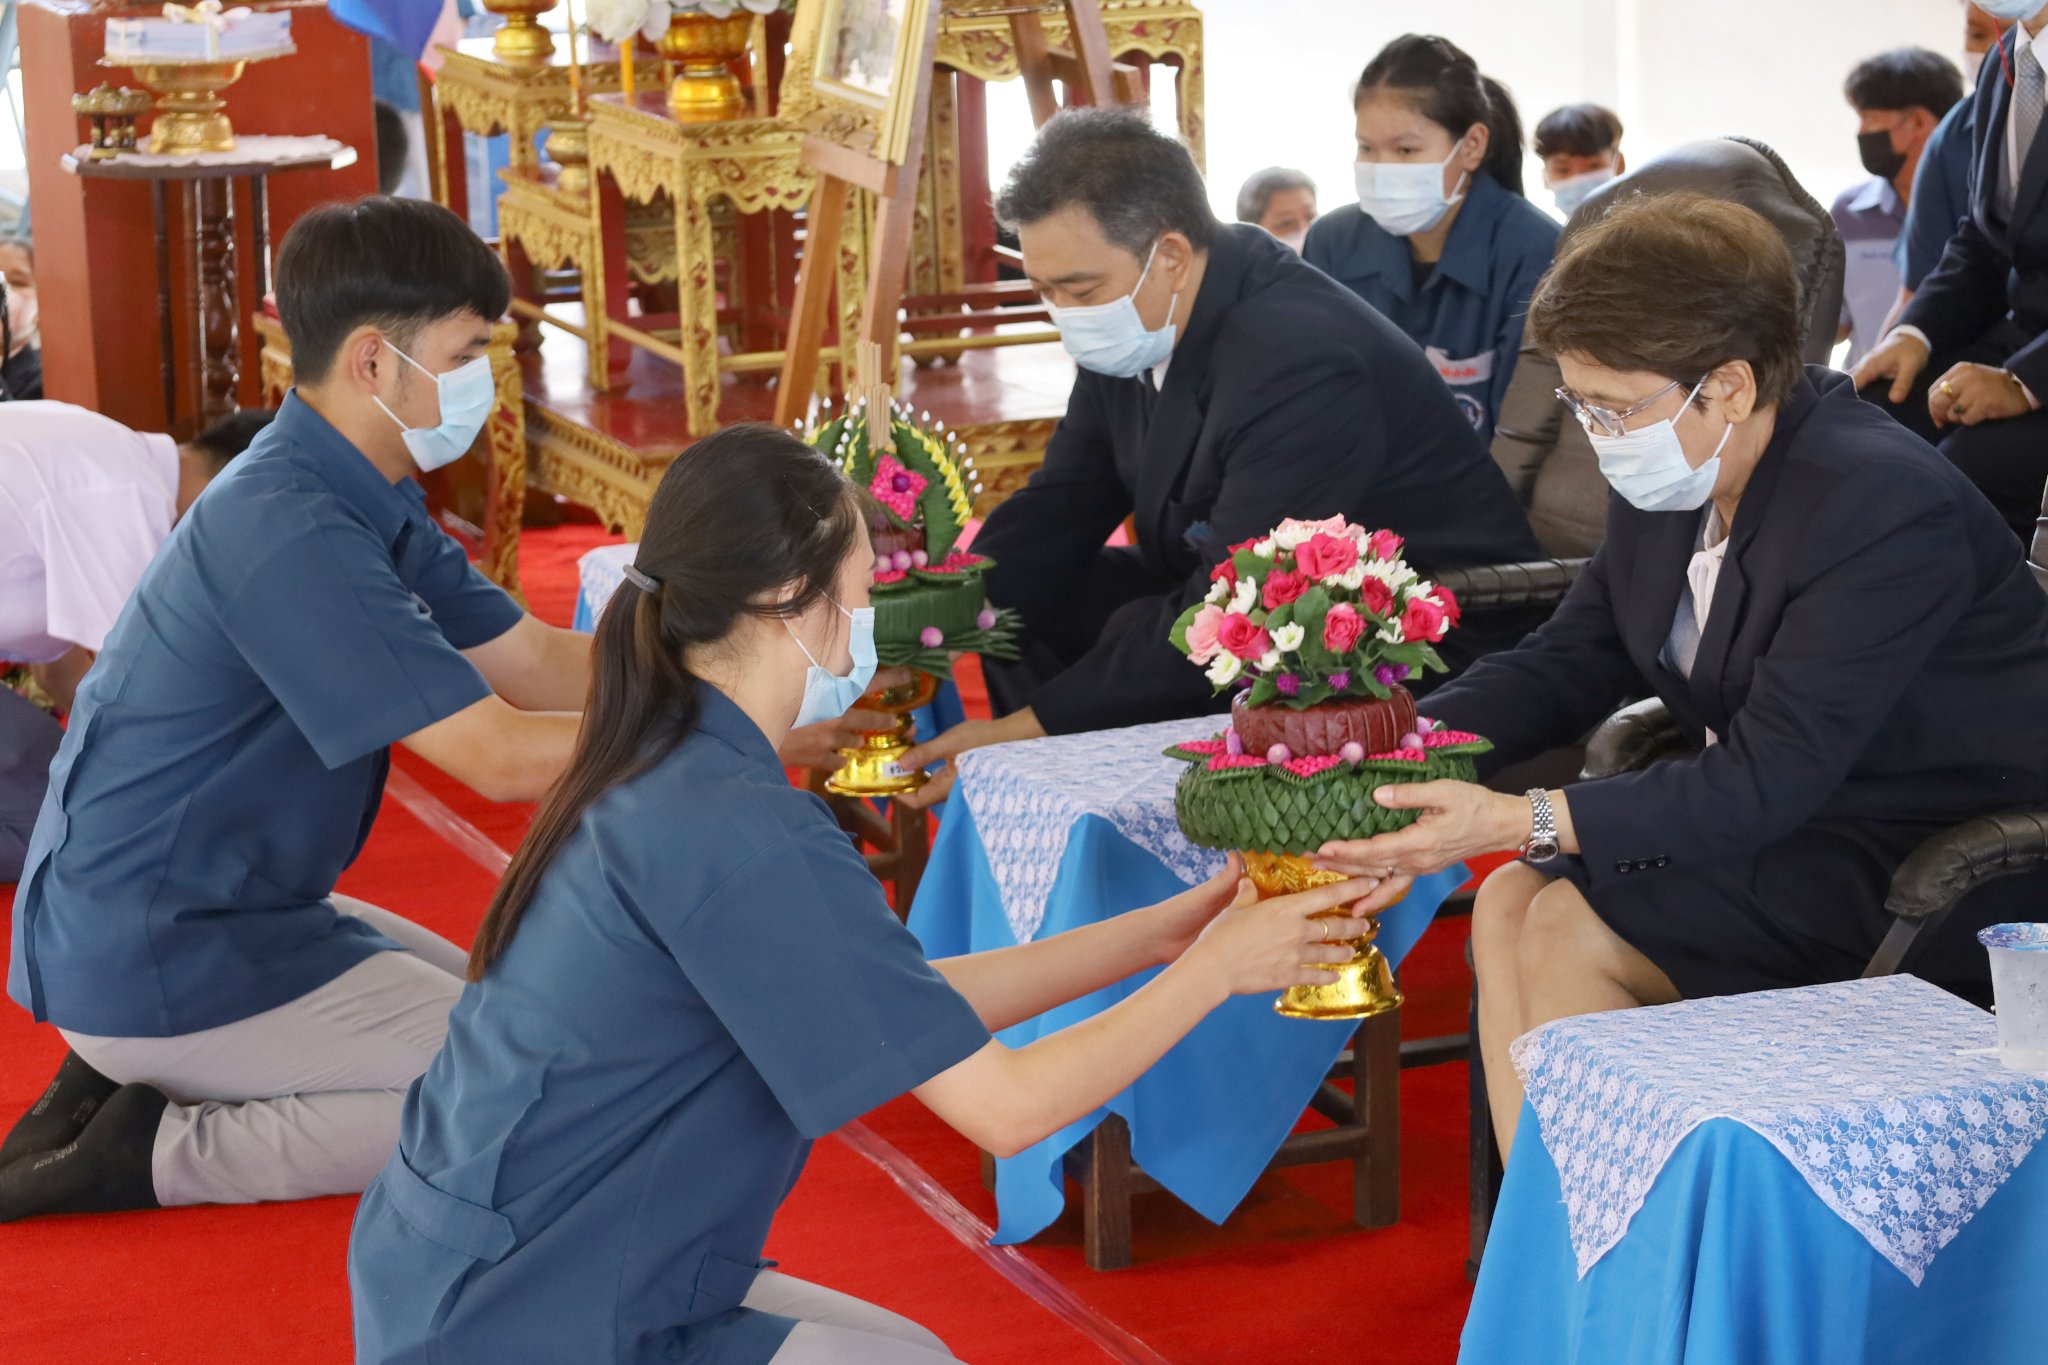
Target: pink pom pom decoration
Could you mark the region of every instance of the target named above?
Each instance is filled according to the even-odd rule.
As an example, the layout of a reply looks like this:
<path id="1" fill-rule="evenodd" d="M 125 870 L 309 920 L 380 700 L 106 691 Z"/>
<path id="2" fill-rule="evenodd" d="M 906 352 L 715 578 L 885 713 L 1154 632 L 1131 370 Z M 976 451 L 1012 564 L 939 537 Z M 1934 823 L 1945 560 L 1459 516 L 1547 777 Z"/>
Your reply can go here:
<path id="1" fill-rule="evenodd" d="M 1266 761 L 1270 764 L 1277 765 L 1286 763 L 1292 756 L 1291 750 L 1283 743 L 1276 743 L 1267 750 Z"/>
<path id="2" fill-rule="evenodd" d="M 978 629 L 986 631 L 994 628 L 998 618 L 997 614 L 993 608 L 985 608 L 976 616 L 976 624 Z"/>
<path id="3" fill-rule="evenodd" d="M 938 648 L 943 644 L 945 638 L 943 632 L 935 626 L 927 626 L 920 633 L 919 637 L 921 645 L 926 648 Z"/>
<path id="4" fill-rule="evenodd" d="M 1354 765 L 1361 763 L 1366 756 L 1362 745 L 1356 741 L 1349 741 L 1340 747 L 1339 756 L 1344 762 Z"/>
<path id="5" fill-rule="evenodd" d="M 910 561 L 913 566 L 921 568 L 927 566 L 929 562 L 929 554 L 924 550 L 918 549 L 910 552 Z"/>

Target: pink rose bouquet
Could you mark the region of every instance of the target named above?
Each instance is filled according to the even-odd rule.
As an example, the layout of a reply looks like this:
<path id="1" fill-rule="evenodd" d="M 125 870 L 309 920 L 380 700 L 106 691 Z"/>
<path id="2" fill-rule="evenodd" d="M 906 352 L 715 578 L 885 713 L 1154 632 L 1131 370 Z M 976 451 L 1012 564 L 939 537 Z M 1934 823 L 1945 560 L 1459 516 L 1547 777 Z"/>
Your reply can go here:
<path id="1" fill-rule="evenodd" d="M 1451 592 L 1422 578 L 1401 556 L 1403 541 L 1391 531 L 1361 528 L 1333 516 L 1318 521 L 1286 520 L 1266 536 L 1237 544 L 1212 572 L 1209 593 L 1180 616 L 1171 633 L 1174 645 L 1205 670 L 1216 689 L 1248 688 L 1247 705 L 1280 704 L 1299 709 L 1345 696 L 1387 698 L 1394 685 L 1425 670 L 1443 671 L 1435 647 L 1457 623 L 1461 612 Z"/>

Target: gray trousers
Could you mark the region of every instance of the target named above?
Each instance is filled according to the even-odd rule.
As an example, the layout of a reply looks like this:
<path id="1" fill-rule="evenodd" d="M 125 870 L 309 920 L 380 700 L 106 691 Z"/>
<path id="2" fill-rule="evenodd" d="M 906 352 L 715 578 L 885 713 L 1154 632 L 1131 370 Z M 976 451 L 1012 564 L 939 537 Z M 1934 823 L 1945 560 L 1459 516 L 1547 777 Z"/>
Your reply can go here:
<path id="1" fill-rule="evenodd" d="M 149 1083 L 171 1099 L 158 1129 L 151 1164 L 156 1197 L 163 1206 L 289 1200 L 362 1191 L 396 1147 L 403 1096 L 445 1040 L 449 1012 L 461 992 L 466 953 L 448 941 L 388 911 L 335 895 L 336 908 L 365 921 L 408 951 L 379 953 L 307 995 L 241 1021 L 189 1034 L 155 1038 L 107 1038 L 63 1032 L 81 1059 L 118 1083 Z"/>
<path id="2" fill-rule="evenodd" d="M 769 1365 L 944 1365 L 958 1360 L 935 1334 L 909 1319 L 866 1301 L 770 1270 L 761 1272 L 741 1306 L 800 1320 Z"/>

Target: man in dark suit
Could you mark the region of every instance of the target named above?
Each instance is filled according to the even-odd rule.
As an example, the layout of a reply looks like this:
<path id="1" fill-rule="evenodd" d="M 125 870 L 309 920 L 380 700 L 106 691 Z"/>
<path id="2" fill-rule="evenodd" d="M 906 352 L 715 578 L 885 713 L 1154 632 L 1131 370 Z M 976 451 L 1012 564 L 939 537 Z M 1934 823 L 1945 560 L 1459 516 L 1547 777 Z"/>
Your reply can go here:
<path id="1" fill-rule="evenodd" d="M 1986 494 L 2023 542 L 2030 536 L 2048 469 L 2048 319 L 2048 136 L 2043 136 L 2044 59 L 2048 59 L 2048 5 L 2014 23 L 1988 57 L 1973 99 L 1975 130 L 1970 213 L 1956 227 L 1934 272 L 1923 281 L 1892 334 L 1855 368 L 1855 385 L 1941 449 Z"/>
<path id="2" fill-rule="evenodd" d="M 1131 110 L 1095 109 L 1070 112 L 1047 123 L 1001 195 L 998 215 L 1017 230 L 1025 266 L 1081 370 L 1040 472 L 989 517 L 973 548 L 997 562 L 988 582 L 992 602 L 1024 614 L 1028 652 L 1017 664 L 986 666 L 998 721 L 961 724 L 906 756 L 921 765 L 985 744 L 1196 715 L 1223 705 L 1167 638 L 1175 617 L 1210 588 L 1210 570 L 1234 543 L 1261 536 L 1285 518 L 1337 515 L 1400 533 L 1419 572 L 1540 555 L 1519 502 L 1424 354 L 1384 317 L 1256 227 L 1218 223 L 1189 152 Z M 1467 622 L 1444 652 L 1453 669 L 1488 647 L 1506 647 L 1530 622 Z M 928 805 L 951 787 L 944 773 L 909 800 Z M 1105 541 L 1129 517 L 1137 545 L 1105 549 Z"/>

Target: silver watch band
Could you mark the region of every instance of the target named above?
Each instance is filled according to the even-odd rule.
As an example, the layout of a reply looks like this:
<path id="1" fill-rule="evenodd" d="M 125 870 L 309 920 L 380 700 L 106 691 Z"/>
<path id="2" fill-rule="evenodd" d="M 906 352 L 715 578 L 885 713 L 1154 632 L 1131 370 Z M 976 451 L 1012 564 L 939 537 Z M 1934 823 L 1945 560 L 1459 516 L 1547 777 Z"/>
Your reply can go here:
<path id="1" fill-rule="evenodd" d="M 1532 806 L 1532 826 L 1529 838 L 1521 850 L 1523 856 L 1533 862 L 1547 861 L 1558 856 L 1560 850 L 1558 842 L 1554 810 L 1546 788 L 1533 788 L 1524 794 Z"/>

